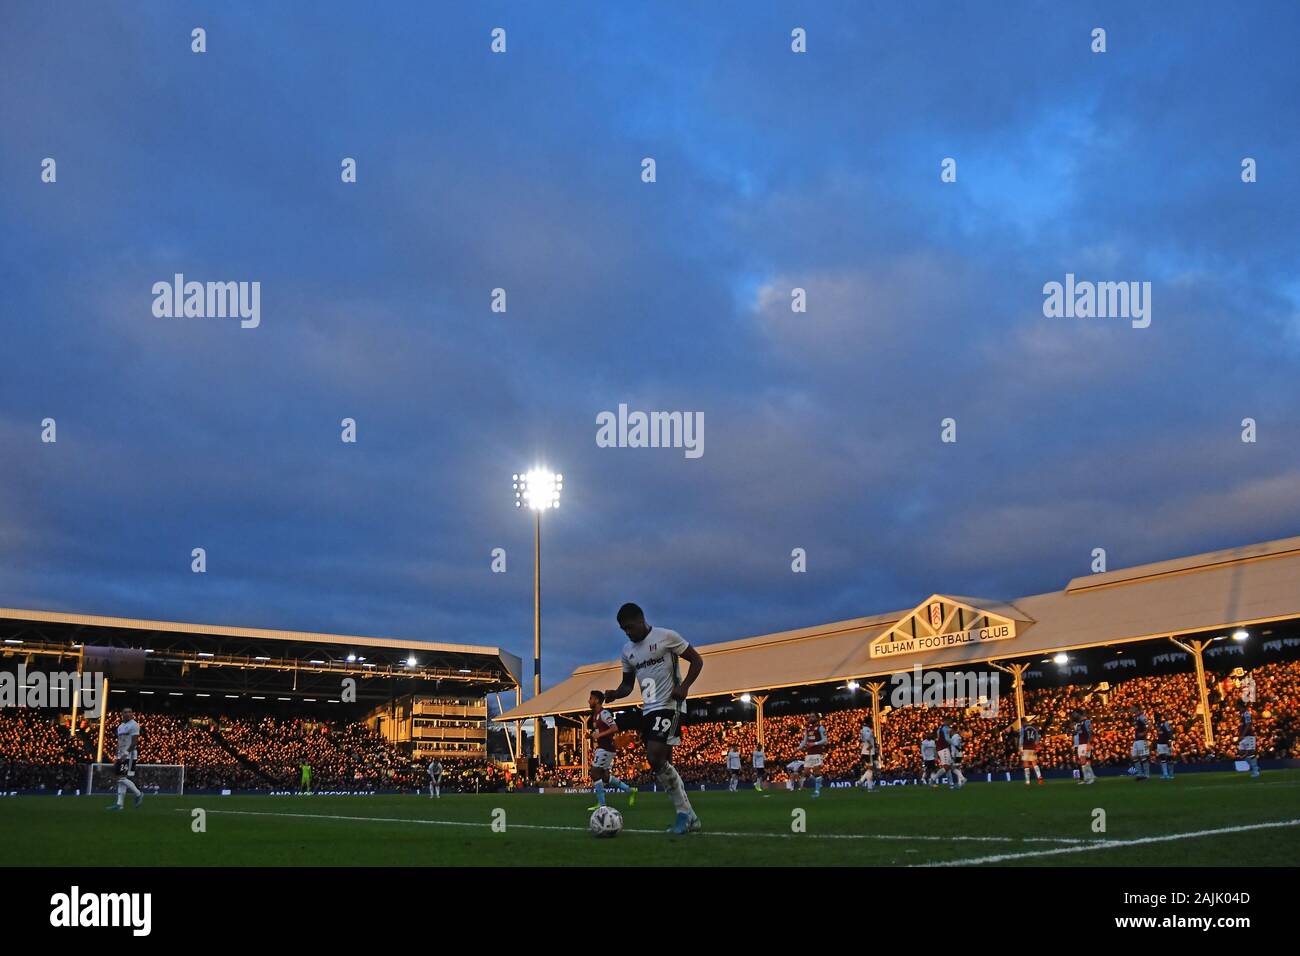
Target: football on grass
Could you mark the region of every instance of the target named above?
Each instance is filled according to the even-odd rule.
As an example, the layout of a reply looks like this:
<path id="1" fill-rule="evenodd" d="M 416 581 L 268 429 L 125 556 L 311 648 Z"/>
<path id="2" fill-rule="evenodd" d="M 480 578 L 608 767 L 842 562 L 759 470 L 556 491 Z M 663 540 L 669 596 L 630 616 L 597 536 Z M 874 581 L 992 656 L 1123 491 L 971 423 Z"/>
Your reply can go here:
<path id="1" fill-rule="evenodd" d="M 616 836 L 621 830 L 623 826 L 623 820 L 620 812 L 616 809 L 606 806 L 601 806 L 594 811 L 590 819 L 589 827 L 593 835 L 603 838 Z"/>

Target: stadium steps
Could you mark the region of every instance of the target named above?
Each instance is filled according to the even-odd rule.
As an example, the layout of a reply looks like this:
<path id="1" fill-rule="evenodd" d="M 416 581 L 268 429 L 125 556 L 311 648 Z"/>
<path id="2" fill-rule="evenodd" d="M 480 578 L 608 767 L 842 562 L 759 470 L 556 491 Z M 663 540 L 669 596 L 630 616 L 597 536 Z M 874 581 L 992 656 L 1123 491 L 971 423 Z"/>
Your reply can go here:
<path id="1" fill-rule="evenodd" d="M 271 789 L 282 787 L 283 783 L 275 780 L 257 764 L 249 758 L 235 745 L 224 737 L 220 731 L 219 727 L 212 726 L 208 729 L 215 742 L 241 766 L 257 776 Z"/>

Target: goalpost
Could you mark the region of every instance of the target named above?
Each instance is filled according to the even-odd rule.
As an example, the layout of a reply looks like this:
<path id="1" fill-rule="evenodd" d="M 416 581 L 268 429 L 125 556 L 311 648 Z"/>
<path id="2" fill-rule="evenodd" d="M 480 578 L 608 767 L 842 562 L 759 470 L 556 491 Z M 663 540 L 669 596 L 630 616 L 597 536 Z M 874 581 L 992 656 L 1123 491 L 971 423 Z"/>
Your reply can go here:
<path id="1" fill-rule="evenodd" d="M 132 780 L 144 794 L 163 795 L 184 795 L 185 764 L 143 764 L 137 763 Z M 86 788 L 84 792 L 88 795 L 117 794 L 117 779 L 113 763 L 94 763 L 87 765 Z"/>

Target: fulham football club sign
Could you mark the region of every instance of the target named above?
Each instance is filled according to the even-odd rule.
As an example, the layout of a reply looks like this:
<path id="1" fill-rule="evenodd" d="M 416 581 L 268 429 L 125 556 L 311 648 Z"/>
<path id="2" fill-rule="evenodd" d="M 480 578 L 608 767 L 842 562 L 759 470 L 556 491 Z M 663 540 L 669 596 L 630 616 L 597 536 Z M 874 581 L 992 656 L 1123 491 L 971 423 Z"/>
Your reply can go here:
<path id="1" fill-rule="evenodd" d="M 932 651 L 1010 639 L 1016 637 L 1016 621 L 940 595 L 935 595 L 873 641 L 870 647 L 870 656 L 875 659 Z"/>

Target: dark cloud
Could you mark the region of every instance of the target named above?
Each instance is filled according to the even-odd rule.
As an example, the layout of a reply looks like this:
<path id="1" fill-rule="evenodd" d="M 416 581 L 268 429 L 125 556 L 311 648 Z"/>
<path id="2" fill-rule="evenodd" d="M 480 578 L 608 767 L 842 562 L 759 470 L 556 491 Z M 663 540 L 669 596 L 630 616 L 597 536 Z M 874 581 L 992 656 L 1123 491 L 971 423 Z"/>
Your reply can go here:
<path id="1" fill-rule="evenodd" d="M 0 507 L 6 605 L 499 644 L 529 657 L 531 640 L 531 522 L 512 508 L 511 473 L 545 459 L 567 474 L 564 506 L 543 520 L 547 681 L 618 649 L 613 609 L 630 598 L 694 640 L 717 640 L 903 607 L 937 590 L 1005 597 L 1058 587 L 1104 546 L 1113 567 L 1296 532 L 1299 200 L 1287 173 L 1300 141 L 1291 116 L 1300 77 L 1290 46 L 1299 13 L 1277 4 L 1193 5 L 1178 20 L 1120 3 L 1073 11 L 1043 2 L 864 12 L 858 4 L 693 9 L 325 7 L 310 13 L 160 4 L 125 9 L 88 3 L 9 5 L 0 44 L 0 300 L 8 361 L 0 385 L 0 445 L 9 453 Z M 262 282 L 262 327 L 152 317 L 150 285 L 179 271 L 191 278 Z M 1152 282 L 1153 324 L 1043 318 L 1041 286 L 1065 276 Z M 596 415 L 618 408 L 704 412 L 706 453 L 596 447 Z M 491 27 L 508 28 L 509 55 L 488 54 Z M 793 25 L 809 29 L 809 55 L 788 52 Z M 208 27 L 209 54 L 189 53 L 192 26 Z M 1110 53 L 1088 53 L 1088 32 L 1106 26 Z M 342 157 L 358 158 L 358 184 L 338 182 Z M 209 550 L 209 574 L 188 572 L 194 546 Z M 359 444 L 338 442 L 341 418 L 358 420 Z M 45 155 L 59 160 L 58 185 L 37 179 Z M 939 444 L 939 421 L 957 419 L 959 443 Z M 44 417 L 58 419 L 58 445 L 38 441 Z M 1238 440 L 1243 417 L 1259 420 L 1258 444 Z M 1259 183 L 1239 182 L 1244 156 L 1259 161 Z M 658 183 L 639 182 L 642 157 L 658 160 Z M 507 548 L 509 573 L 489 573 L 494 547 Z M 958 183 L 939 183 L 939 162 L 958 160 Z M 508 290 L 507 314 L 488 311 L 494 287 Z M 808 574 L 790 573 L 794 547 L 808 550 Z M 789 311 L 794 286 L 808 290 L 808 313 Z"/>

